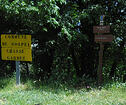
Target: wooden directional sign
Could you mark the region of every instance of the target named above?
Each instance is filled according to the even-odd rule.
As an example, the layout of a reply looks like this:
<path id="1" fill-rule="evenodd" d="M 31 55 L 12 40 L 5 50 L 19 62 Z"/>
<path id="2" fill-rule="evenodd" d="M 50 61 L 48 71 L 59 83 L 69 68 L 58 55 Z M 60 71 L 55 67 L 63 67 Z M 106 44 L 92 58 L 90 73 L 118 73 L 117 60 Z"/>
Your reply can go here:
<path id="1" fill-rule="evenodd" d="M 95 35 L 95 42 L 112 42 L 113 38 L 114 38 L 113 35 Z"/>
<path id="2" fill-rule="evenodd" d="M 6 34 L 2 34 L 1 37 L 1 44 L 2 50 L 1 48 L 2 53 L 1 51 L 2 56 L 2 60 L 7 60 L 22 61 L 32 61 L 32 57 L 31 44 L 31 35 L 22 35 Z"/>
<path id="3" fill-rule="evenodd" d="M 93 33 L 109 33 L 110 31 L 110 26 L 104 26 L 100 25 L 102 26 L 93 26 Z"/>

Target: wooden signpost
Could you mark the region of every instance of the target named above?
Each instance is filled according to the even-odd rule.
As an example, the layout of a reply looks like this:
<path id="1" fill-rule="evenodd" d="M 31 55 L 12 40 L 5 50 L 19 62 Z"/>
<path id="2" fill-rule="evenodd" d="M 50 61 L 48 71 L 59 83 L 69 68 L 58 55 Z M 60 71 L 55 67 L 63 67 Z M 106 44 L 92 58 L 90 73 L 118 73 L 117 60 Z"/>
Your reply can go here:
<path id="1" fill-rule="evenodd" d="M 19 85 L 20 83 L 20 61 L 32 61 L 32 57 L 31 42 L 31 35 L 23 35 L 7 34 L 2 34 L 1 37 L 1 44 L 2 50 L 1 48 L 2 53 L 1 51 L 2 56 L 2 60 L 9 60 L 16 61 L 16 84 Z"/>
<path id="2" fill-rule="evenodd" d="M 97 71 L 98 77 L 98 84 L 101 85 L 102 83 L 102 66 L 103 54 L 104 46 L 103 42 L 112 42 L 113 38 L 113 35 L 107 34 L 105 33 L 110 33 L 110 26 L 105 26 L 103 25 L 104 21 L 104 16 L 102 16 L 104 15 L 100 16 L 100 25 L 98 26 L 93 26 L 93 33 L 95 33 L 95 38 L 94 38 L 96 43 L 97 41 L 100 45 L 99 57 L 99 61 L 98 72 Z"/>

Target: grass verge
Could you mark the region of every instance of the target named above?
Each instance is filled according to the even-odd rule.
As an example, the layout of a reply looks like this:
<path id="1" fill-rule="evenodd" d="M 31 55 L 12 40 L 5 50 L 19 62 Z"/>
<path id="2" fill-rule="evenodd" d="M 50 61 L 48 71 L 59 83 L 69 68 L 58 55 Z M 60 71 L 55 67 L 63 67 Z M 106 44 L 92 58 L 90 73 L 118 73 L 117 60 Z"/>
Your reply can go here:
<path id="1" fill-rule="evenodd" d="M 15 85 L 15 79 L 13 78 L 7 78 L 5 79 L 0 79 L 0 85 L 1 83 L 0 90 L 0 105 L 126 105 L 126 83 L 112 82 L 114 83 L 104 85 L 100 90 L 96 88 L 91 88 L 90 86 L 90 90 L 84 89 L 86 88 L 76 89 L 71 87 L 71 88 L 61 84 L 57 85 L 52 84 L 54 83 L 48 84 L 43 84 L 40 82 L 38 83 L 37 81 L 29 80 L 28 80 L 24 83 L 18 86 Z"/>

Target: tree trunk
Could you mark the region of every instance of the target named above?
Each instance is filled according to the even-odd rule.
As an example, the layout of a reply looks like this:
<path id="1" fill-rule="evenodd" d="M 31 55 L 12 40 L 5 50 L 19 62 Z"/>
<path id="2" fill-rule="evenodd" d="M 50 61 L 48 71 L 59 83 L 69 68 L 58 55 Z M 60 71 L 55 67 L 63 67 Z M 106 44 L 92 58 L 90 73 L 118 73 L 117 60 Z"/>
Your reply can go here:
<path id="1" fill-rule="evenodd" d="M 111 80 L 112 78 L 113 77 L 115 76 L 115 70 L 117 66 L 117 60 L 114 60 L 114 61 L 111 68 L 110 75 Z"/>
<path id="2" fill-rule="evenodd" d="M 72 59 L 74 67 L 76 70 L 76 74 L 79 78 L 80 76 L 80 69 L 76 59 L 75 52 L 73 46 L 73 45 L 70 46 L 70 50 L 72 57 Z"/>
<path id="3" fill-rule="evenodd" d="M 121 54 L 124 48 L 125 43 L 124 38 L 120 44 L 120 47 L 119 47 L 114 55 L 115 55 L 114 58 L 113 62 L 110 73 L 110 78 L 111 78 L 115 76 L 115 72 L 117 71 L 115 71 L 118 64 L 118 61 L 119 63 L 122 58 L 123 58 L 122 54 Z"/>
<path id="4" fill-rule="evenodd" d="M 26 62 L 26 73 L 29 78 L 29 69 L 28 62 Z"/>

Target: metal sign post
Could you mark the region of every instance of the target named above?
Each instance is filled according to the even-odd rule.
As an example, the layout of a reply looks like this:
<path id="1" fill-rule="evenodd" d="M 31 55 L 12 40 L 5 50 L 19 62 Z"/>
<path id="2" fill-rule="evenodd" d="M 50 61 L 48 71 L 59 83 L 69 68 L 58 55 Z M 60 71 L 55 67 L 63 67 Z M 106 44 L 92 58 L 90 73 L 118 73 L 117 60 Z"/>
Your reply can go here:
<path id="1" fill-rule="evenodd" d="M 16 85 L 20 85 L 20 61 L 16 61 Z"/>

